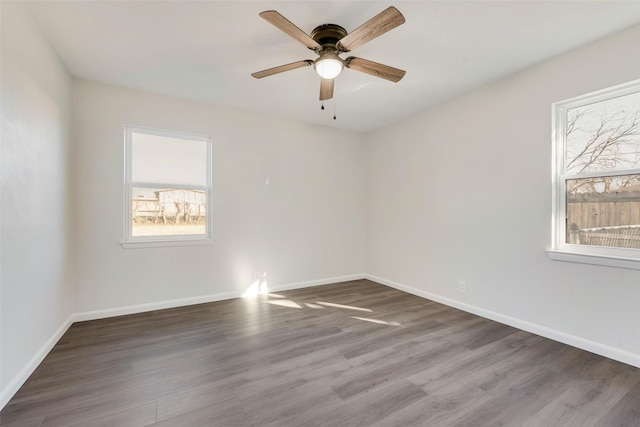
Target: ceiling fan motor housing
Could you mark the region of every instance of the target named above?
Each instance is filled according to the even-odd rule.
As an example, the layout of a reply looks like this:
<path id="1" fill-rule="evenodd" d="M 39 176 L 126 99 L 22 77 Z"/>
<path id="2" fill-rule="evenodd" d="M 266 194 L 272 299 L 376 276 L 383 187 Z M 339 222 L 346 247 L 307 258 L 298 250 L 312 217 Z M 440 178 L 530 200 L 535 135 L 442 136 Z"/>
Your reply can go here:
<path id="1" fill-rule="evenodd" d="M 327 47 L 331 47 L 335 49 L 339 40 L 340 40 L 347 35 L 347 31 L 342 27 L 338 25 L 334 24 L 324 24 L 317 27 L 312 31 L 311 36 L 314 40 L 324 48 Z"/>

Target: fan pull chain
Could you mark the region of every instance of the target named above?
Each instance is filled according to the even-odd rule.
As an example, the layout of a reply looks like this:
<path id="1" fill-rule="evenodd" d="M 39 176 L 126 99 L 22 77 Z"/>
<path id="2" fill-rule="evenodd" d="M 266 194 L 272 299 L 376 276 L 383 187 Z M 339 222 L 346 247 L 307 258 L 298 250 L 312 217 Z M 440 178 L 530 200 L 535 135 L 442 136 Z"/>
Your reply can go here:
<path id="1" fill-rule="evenodd" d="M 334 99 L 334 109 L 333 120 L 335 120 L 337 119 L 336 112 L 336 103 Z M 321 104 L 321 110 L 325 110 L 324 101 L 322 101 Z"/>

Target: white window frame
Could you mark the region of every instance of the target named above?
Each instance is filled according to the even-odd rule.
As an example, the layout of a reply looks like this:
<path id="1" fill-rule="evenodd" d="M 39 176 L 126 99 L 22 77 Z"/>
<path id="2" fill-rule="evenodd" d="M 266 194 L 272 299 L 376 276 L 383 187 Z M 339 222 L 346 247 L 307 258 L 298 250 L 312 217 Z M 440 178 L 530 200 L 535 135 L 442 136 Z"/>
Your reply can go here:
<path id="1" fill-rule="evenodd" d="M 126 125 L 125 129 L 124 180 L 124 238 L 121 244 L 123 248 L 134 248 L 180 246 L 205 245 L 212 244 L 213 240 L 211 223 L 212 211 L 212 145 L 211 138 L 207 136 L 136 126 Z M 132 220 L 133 210 L 132 199 L 134 187 L 181 188 L 205 191 L 206 199 L 205 234 L 201 235 L 139 236 L 132 236 Z M 207 169 L 206 186 L 152 182 L 132 182 L 132 133 L 138 133 L 203 142 L 206 142 Z"/>
<path id="2" fill-rule="evenodd" d="M 605 101 L 609 99 L 640 92 L 640 79 L 631 82 L 580 96 L 552 104 L 552 131 L 553 151 L 552 155 L 553 169 L 552 181 L 553 187 L 552 214 L 552 248 L 547 251 L 549 258 L 556 260 L 608 266 L 640 270 L 640 249 L 634 249 L 571 244 L 565 242 L 567 206 L 566 183 L 568 179 L 614 176 L 632 174 L 640 174 L 640 168 L 593 173 L 569 174 L 565 173 L 565 159 L 567 111 L 571 109 Z"/>

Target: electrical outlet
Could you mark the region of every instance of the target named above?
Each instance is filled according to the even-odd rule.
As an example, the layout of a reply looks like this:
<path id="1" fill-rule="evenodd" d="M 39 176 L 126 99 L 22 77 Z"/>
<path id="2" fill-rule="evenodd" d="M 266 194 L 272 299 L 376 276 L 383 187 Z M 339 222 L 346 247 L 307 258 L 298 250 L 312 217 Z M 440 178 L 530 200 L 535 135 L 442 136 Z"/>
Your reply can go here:
<path id="1" fill-rule="evenodd" d="M 467 291 L 467 283 L 464 281 L 459 281 L 458 288 L 459 292 L 462 293 L 466 293 Z"/>
<path id="2" fill-rule="evenodd" d="M 260 279 L 261 273 L 260 271 L 256 270 L 254 270 L 253 273 L 253 280 L 255 281 Z"/>

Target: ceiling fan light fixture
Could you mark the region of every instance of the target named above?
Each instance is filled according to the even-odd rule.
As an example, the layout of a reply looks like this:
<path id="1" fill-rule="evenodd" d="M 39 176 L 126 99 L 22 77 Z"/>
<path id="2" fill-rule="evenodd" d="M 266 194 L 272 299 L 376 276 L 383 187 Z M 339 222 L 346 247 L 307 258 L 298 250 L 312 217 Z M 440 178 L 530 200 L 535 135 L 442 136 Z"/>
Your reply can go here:
<path id="1" fill-rule="evenodd" d="M 344 63 L 334 52 L 328 52 L 330 53 L 323 54 L 314 62 L 314 66 L 315 70 L 320 77 L 324 79 L 332 79 L 336 77 L 340 74 L 344 67 Z"/>

